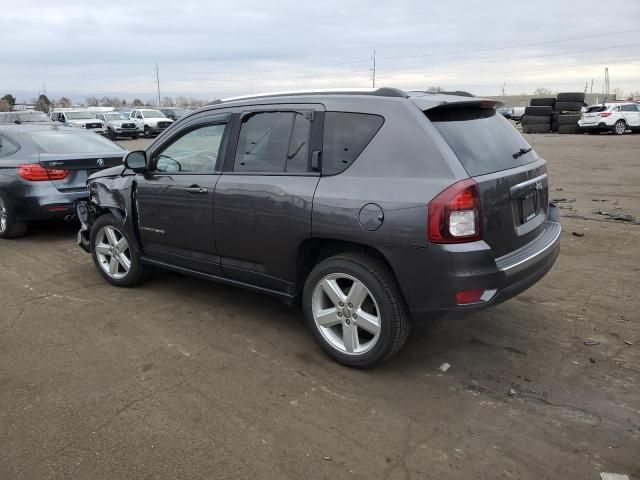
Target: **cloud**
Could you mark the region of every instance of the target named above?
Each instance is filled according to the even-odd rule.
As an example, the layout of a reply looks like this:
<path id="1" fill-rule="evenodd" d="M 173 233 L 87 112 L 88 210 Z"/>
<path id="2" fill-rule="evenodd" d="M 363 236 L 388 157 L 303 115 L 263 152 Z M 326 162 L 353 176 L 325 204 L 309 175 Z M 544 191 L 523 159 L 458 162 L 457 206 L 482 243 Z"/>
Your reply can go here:
<path id="1" fill-rule="evenodd" d="M 579 90 L 593 78 L 596 92 L 601 87 L 604 67 L 609 65 L 612 85 L 628 91 L 640 89 L 640 1 L 622 0 L 615 5 L 621 16 L 602 15 L 602 3 L 591 0 L 561 2 L 544 0 L 531 3 L 489 0 L 482 3 L 454 0 L 439 3 L 419 1 L 371 2 L 326 0 L 322 2 L 278 1 L 219 2 L 206 0 L 109 2 L 99 4 L 73 0 L 46 2 L 24 0 L 0 11 L 0 39 L 3 43 L 1 88 L 36 96 L 44 80 L 52 94 L 64 94 L 81 100 L 90 95 L 116 95 L 154 98 L 154 63 L 159 63 L 162 95 L 188 95 L 211 98 L 284 88 L 350 87 L 371 86 L 371 53 L 376 50 L 377 83 L 404 88 L 424 88 L 433 85 L 485 94 L 497 94 L 505 83 L 507 93 L 520 93 L 544 87 L 556 90 Z"/>

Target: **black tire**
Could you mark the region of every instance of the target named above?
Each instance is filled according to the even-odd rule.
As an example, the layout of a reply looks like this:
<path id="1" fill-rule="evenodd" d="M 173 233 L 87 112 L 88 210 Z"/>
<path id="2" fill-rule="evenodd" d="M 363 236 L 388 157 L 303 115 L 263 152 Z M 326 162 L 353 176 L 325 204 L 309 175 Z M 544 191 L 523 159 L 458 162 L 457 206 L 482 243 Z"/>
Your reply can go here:
<path id="1" fill-rule="evenodd" d="M 145 125 L 144 128 L 144 136 L 147 138 L 152 138 L 153 134 L 151 129 L 149 126 Z"/>
<path id="2" fill-rule="evenodd" d="M 393 274 L 384 263 L 368 255 L 357 253 L 344 253 L 326 259 L 316 265 L 306 279 L 303 295 L 303 308 L 306 322 L 319 346 L 332 358 L 341 364 L 358 368 L 368 368 L 380 364 L 398 352 L 407 339 L 410 329 L 410 322 L 405 303 Z M 350 276 L 362 283 L 370 293 L 373 300 L 370 304 L 376 306 L 376 313 L 381 320 L 377 339 L 368 350 L 360 354 L 349 354 L 333 345 L 327 340 L 314 319 L 314 293 L 325 278 L 333 274 Z M 336 313 L 343 318 L 333 328 L 338 337 L 342 335 L 343 330 L 349 322 L 349 310 L 344 313 Z M 336 304 L 338 312 L 345 311 L 347 305 L 342 309 Z"/>
<path id="3" fill-rule="evenodd" d="M 577 125 L 579 120 L 581 119 L 581 115 L 579 114 L 562 114 L 558 116 L 558 122 L 557 120 L 558 125 Z"/>
<path id="4" fill-rule="evenodd" d="M 558 93 L 557 98 L 557 102 L 577 102 L 582 106 L 585 100 L 585 93 L 581 92 L 566 92 L 564 93 Z"/>
<path id="5" fill-rule="evenodd" d="M 558 130 L 558 123 L 556 122 L 552 122 L 551 127 L 551 131 L 553 132 L 557 132 Z"/>
<path id="6" fill-rule="evenodd" d="M 21 222 L 17 220 L 12 207 L 6 196 L 0 194 L 0 238 L 5 239 L 17 238 L 25 235 L 27 231 L 27 226 L 25 222 Z"/>
<path id="7" fill-rule="evenodd" d="M 523 133 L 529 134 L 542 133 L 549 133 L 550 131 L 550 124 L 546 124 L 548 125 L 523 125 Z"/>
<path id="8" fill-rule="evenodd" d="M 553 108 L 550 106 L 530 106 L 525 108 L 525 115 L 546 116 L 550 116 L 553 112 Z"/>
<path id="9" fill-rule="evenodd" d="M 137 133 L 136 133 L 132 135 L 132 137 L 135 141 L 136 140 L 139 138 L 139 134 Z"/>
<path id="10" fill-rule="evenodd" d="M 623 135 L 626 131 L 628 127 L 627 126 L 626 122 L 623 120 L 618 120 L 614 125 L 611 132 L 617 135 Z"/>
<path id="11" fill-rule="evenodd" d="M 526 125 L 545 125 L 549 126 L 551 123 L 551 115 L 524 115 L 521 122 L 523 126 Z"/>
<path id="12" fill-rule="evenodd" d="M 577 134 L 581 133 L 581 128 L 577 125 L 559 125 L 558 128 L 558 133 L 561 134 Z"/>
<path id="13" fill-rule="evenodd" d="M 110 284 L 120 287 L 132 287 L 139 284 L 145 280 L 149 269 L 141 262 L 140 257 L 134 247 L 135 243 L 133 241 L 124 229 L 120 221 L 115 218 L 112 214 L 105 214 L 98 218 L 92 227 L 90 234 L 90 247 L 93 260 L 98 271 Z M 130 269 L 120 278 L 116 278 L 105 271 L 98 255 L 96 247 L 103 228 L 110 227 L 116 230 L 118 234 L 126 239 L 128 246 L 127 252 L 130 263 Z M 106 255 L 111 258 L 111 255 Z"/>
<path id="14" fill-rule="evenodd" d="M 530 100 L 530 106 L 546 106 L 553 107 L 556 101 L 556 98 L 552 97 L 548 97 L 546 98 L 534 98 Z"/>
<path id="15" fill-rule="evenodd" d="M 117 135 L 115 133 L 112 129 L 108 129 L 107 134 L 108 138 L 113 141 L 114 141 L 117 139 Z"/>
<path id="16" fill-rule="evenodd" d="M 583 106 L 582 102 L 564 102 L 557 101 L 554 107 L 554 111 L 559 113 L 564 112 L 580 112 Z"/>

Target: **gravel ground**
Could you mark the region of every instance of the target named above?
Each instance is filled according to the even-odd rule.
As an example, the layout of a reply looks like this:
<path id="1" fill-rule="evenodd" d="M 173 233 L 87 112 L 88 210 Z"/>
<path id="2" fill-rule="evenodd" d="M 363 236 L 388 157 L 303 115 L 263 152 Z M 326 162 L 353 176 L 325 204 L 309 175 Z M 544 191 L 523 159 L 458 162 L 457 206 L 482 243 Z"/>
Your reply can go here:
<path id="1" fill-rule="evenodd" d="M 640 224 L 611 218 L 623 214 L 640 219 L 640 135 L 548 135 L 526 136 L 549 163 L 552 195 L 563 209 L 562 252 L 554 269 L 532 289 L 496 308 L 455 321 L 436 320 L 416 325 L 406 347 L 391 361 L 377 370 L 357 371 L 341 367 L 324 357 L 301 322 L 300 312 L 265 296 L 169 273 L 161 273 L 137 289 L 118 289 L 108 286 L 97 273 L 89 256 L 74 245 L 76 225 L 49 223 L 35 225 L 29 237 L 0 244 L 0 479 L 270 479 L 274 478 L 487 479 L 600 479 L 599 472 L 618 472 L 640 479 L 640 317 Z M 132 151 L 146 144 L 141 140 L 121 142 Z M 445 374 L 437 369 L 444 361 L 452 365 Z"/>

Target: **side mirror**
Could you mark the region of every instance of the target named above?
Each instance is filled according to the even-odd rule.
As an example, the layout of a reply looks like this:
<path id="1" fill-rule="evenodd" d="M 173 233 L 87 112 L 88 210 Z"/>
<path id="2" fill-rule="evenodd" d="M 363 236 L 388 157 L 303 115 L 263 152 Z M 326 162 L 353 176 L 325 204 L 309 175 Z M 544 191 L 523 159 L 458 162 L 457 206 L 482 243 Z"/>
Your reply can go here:
<path id="1" fill-rule="evenodd" d="M 137 173 L 142 173 L 146 171 L 147 160 L 145 151 L 134 151 L 129 153 L 125 156 L 124 161 L 125 167 L 132 170 Z"/>

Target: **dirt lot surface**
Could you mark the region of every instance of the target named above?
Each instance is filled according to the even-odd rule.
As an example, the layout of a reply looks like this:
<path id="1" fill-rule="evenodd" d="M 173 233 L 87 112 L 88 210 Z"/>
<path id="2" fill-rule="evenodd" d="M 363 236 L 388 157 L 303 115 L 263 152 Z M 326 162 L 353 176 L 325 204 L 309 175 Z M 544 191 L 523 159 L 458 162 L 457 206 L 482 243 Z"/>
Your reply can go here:
<path id="1" fill-rule="evenodd" d="M 108 286 L 97 273 L 89 256 L 75 246 L 75 225 L 38 224 L 28 237 L 0 244 L 0 479 L 269 479 L 273 478 L 488 479 L 600 479 L 599 472 L 616 472 L 640 479 L 640 225 L 598 213 L 629 214 L 640 220 L 640 135 L 612 136 L 530 135 L 527 138 L 549 162 L 552 198 L 562 199 L 562 252 L 554 269 L 531 290 L 491 310 L 456 321 L 436 320 L 416 326 L 404 350 L 388 364 L 369 372 L 343 368 L 322 355 L 303 325 L 299 312 L 267 297 L 165 272 L 138 288 L 126 290 Z M 444 361 L 452 365 L 445 374 L 437 369 Z M 145 142 L 123 142 L 130 150 Z"/>

